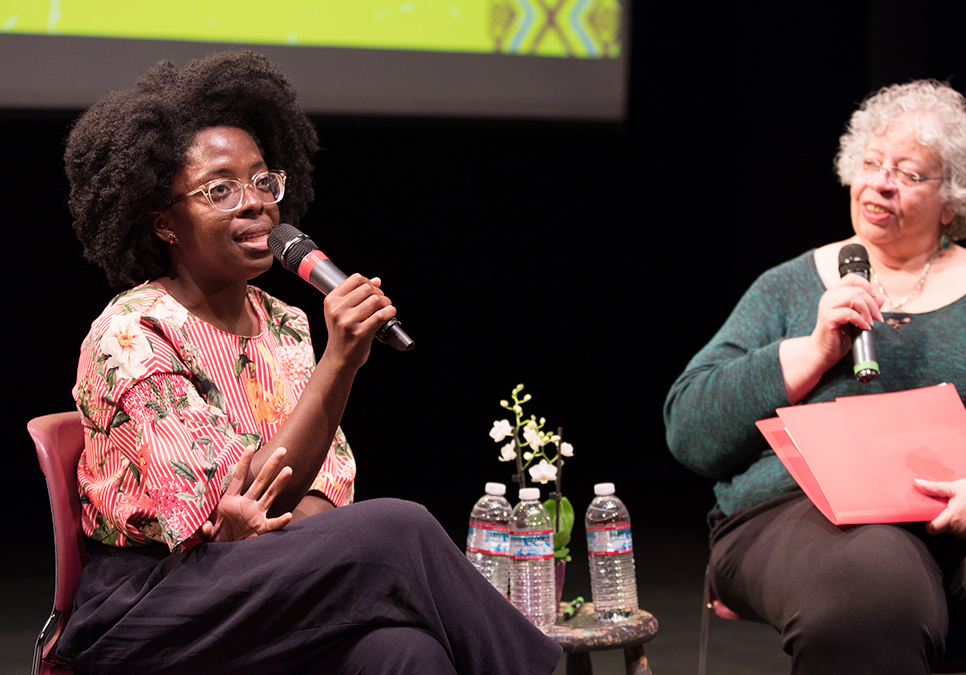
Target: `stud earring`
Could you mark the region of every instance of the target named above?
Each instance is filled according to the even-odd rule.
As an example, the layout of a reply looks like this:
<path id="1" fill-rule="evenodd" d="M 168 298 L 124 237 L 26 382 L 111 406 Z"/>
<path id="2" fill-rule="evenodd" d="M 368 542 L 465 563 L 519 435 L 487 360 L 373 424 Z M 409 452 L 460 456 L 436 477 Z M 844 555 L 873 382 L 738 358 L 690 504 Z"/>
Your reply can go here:
<path id="1" fill-rule="evenodd" d="M 169 236 L 168 243 L 171 245 L 175 245 L 179 243 L 178 237 L 174 231 L 168 230 Z"/>

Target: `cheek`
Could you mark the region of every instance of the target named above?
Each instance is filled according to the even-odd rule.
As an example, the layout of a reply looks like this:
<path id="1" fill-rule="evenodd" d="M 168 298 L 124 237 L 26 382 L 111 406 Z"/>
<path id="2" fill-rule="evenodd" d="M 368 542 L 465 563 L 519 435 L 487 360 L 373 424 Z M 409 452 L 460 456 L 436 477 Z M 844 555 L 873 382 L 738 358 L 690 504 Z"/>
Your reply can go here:
<path id="1" fill-rule="evenodd" d="M 276 203 L 267 206 L 265 211 L 271 220 L 274 226 L 279 225 L 280 217 L 278 203 Z"/>
<path id="2" fill-rule="evenodd" d="M 860 210 L 860 199 L 862 191 L 862 187 L 854 183 L 850 188 L 850 212 L 853 225 L 856 225 Z"/>

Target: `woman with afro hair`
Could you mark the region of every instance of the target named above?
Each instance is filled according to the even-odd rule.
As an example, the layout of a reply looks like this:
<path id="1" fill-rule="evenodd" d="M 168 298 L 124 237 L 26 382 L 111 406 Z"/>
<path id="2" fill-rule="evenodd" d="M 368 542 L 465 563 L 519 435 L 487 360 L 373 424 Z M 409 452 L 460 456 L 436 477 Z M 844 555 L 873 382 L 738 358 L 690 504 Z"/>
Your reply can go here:
<path id="1" fill-rule="evenodd" d="M 267 237 L 281 221 L 297 225 L 313 197 L 311 159 L 318 139 L 287 78 L 261 54 L 229 51 L 191 62 L 181 70 L 168 61 L 156 64 L 129 90 L 109 93 L 81 116 L 69 135 L 65 157 L 75 229 L 88 259 L 104 269 L 111 284 L 125 289 L 107 306 L 82 344 L 74 395 L 85 426 L 85 446 L 77 471 L 88 557 L 70 619 L 57 644 L 58 656 L 81 673 L 287 673 L 551 673 L 561 649 L 534 627 L 483 578 L 422 506 L 390 498 L 353 503 L 355 462 L 339 424 L 356 371 L 366 362 L 374 333 L 396 314 L 379 281 L 354 274 L 327 295 L 322 307 L 329 338 L 316 365 L 306 315 L 248 283 L 272 265 Z"/>

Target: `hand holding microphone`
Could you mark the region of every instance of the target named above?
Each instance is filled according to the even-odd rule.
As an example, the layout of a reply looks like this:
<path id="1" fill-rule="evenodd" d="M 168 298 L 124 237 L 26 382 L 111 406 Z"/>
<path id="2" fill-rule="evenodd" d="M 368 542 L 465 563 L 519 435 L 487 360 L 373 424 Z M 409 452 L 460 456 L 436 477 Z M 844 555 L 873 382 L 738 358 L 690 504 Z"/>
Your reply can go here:
<path id="1" fill-rule="evenodd" d="M 308 236 L 293 226 L 281 223 L 270 233 L 268 240 L 268 245 L 274 256 L 287 269 L 298 275 L 326 295 L 347 279 L 345 274 L 337 268 Z M 380 341 L 391 345 L 400 351 L 410 351 L 414 346 L 414 341 L 402 330 L 400 321 L 394 317 L 385 323 L 377 332 L 375 336 Z"/>

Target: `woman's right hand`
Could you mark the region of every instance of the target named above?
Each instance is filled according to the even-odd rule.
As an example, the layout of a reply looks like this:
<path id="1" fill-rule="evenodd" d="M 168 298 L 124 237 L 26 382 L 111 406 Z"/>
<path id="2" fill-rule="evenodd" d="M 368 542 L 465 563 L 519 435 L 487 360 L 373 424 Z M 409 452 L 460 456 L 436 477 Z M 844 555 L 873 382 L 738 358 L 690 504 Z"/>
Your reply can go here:
<path id="1" fill-rule="evenodd" d="M 780 344 L 779 353 L 788 396 L 791 403 L 797 403 L 807 395 L 826 371 L 841 360 L 852 349 L 852 325 L 867 331 L 872 328 L 874 320 L 882 321 L 881 307 L 886 299 L 874 289 L 868 280 L 856 274 L 847 274 L 838 280 L 836 284 L 825 292 L 820 299 L 815 327 L 810 335 L 785 340 Z"/>
<path id="2" fill-rule="evenodd" d="M 873 320 L 883 321 L 880 309 L 886 300 L 873 287 L 868 280 L 857 274 L 846 274 L 830 289 L 823 294 L 819 303 L 816 326 L 809 338 L 811 347 L 825 365 L 823 372 L 842 359 L 852 349 L 852 324 L 865 331 L 873 327 Z"/>
<path id="3" fill-rule="evenodd" d="M 395 315 L 396 310 L 381 289 L 381 281 L 377 276 L 370 280 L 357 273 L 350 276 L 327 295 L 324 305 L 328 339 L 324 359 L 334 359 L 336 363 L 354 369 L 361 367 L 367 360 L 373 337 L 378 330 Z"/>
<path id="4" fill-rule="evenodd" d="M 282 528 L 292 520 L 292 513 L 286 513 L 274 518 L 268 516 L 268 511 L 277 496 L 291 477 L 292 468 L 285 466 L 272 478 L 286 453 L 284 448 L 277 448 L 261 468 L 245 494 L 240 494 L 255 452 L 248 447 L 240 457 L 228 487 L 209 518 L 202 526 L 200 533 L 203 540 L 221 542 L 239 541 Z"/>

